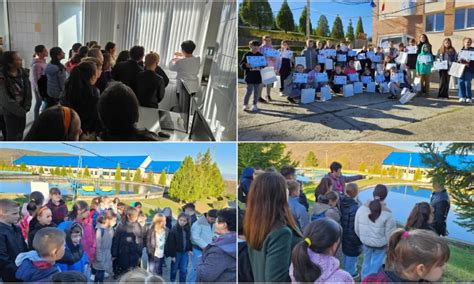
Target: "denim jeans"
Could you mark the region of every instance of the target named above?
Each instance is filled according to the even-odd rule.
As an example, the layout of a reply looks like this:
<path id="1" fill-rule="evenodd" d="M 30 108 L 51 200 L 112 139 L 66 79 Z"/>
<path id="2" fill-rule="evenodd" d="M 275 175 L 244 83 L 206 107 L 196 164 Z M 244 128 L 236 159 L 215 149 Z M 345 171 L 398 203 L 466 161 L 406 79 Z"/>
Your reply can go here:
<path id="1" fill-rule="evenodd" d="M 191 268 L 188 277 L 188 283 L 192 283 L 196 282 L 196 276 L 197 278 L 196 272 L 196 268 L 202 255 L 202 251 L 197 249 L 193 248 L 193 253 L 191 259 Z"/>
<path id="2" fill-rule="evenodd" d="M 467 70 L 465 70 L 462 76 L 458 80 L 458 97 L 461 98 L 468 98 L 472 99 L 471 80 L 472 82 L 473 77 L 473 73 L 472 73 Z"/>
<path id="3" fill-rule="evenodd" d="M 149 257 L 148 267 L 149 271 L 150 272 L 156 275 L 157 275 L 161 276 L 163 272 L 163 265 L 165 261 L 165 259 L 164 257 L 160 258 L 156 257 Z"/>
<path id="4" fill-rule="evenodd" d="M 244 105 L 248 105 L 248 104 L 253 91 L 253 105 L 256 105 L 261 94 L 263 86 L 260 84 L 247 84 L 247 91 L 244 98 Z"/>
<path id="5" fill-rule="evenodd" d="M 363 245 L 363 257 L 364 255 L 361 274 L 361 279 L 363 279 L 370 274 L 378 272 L 381 268 L 383 264 L 385 256 L 385 248 L 374 248 Z"/>
<path id="6" fill-rule="evenodd" d="M 351 257 L 353 256 L 348 256 L 344 254 L 343 257 L 342 265 L 343 269 L 344 270 L 351 274 L 353 276 L 355 276 L 357 273 L 357 268 L 358 258 L 357 256 Z"/>
<path id="7" fill-rule="evenodd" d="M 96 270 L 94 279 L 94 283 L 102 283 L 104 282 L 105 272 L 104 270 Z"/>
<path id="8" fill-rule="evenodd" d="M 188 252 L 176 252 L 176 258 L 175 262 L 171 261 L 170 276 L 170 282 L 175 282 L 177 270 L 179 269 L 179 282 L 184 283 L 186 282 L 186 277 L 188 261 Z"/>

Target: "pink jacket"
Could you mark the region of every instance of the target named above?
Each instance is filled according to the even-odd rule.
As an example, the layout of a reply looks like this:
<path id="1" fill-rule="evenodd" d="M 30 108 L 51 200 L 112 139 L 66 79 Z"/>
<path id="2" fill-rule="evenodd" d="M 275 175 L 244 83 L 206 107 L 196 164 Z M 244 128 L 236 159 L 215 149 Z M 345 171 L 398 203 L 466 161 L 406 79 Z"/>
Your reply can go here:
<path id="1" fill-rule="evenodd" d="M 89 216 L 83 220 L 78 219 L 75 221 L 82 225 L 83 229 L 83 236 L 81 242 L 81 243 L 86 254 L 90 261 L 90 263 L 93 263 L 95 259 L 96 249 L 96 235 L 94 227 L 93 228 L 92 218 L 93 217 Z"/>
<path id="2" fill-rule="evenodd" d="M 32 61 L 30 75 L 30 79 L 31 85 L 34 91 L 38 91 L 37 81 L 40 79 L 43 74 L 47 64 L 45 59 L 40 59 L 35 57 Z"/>

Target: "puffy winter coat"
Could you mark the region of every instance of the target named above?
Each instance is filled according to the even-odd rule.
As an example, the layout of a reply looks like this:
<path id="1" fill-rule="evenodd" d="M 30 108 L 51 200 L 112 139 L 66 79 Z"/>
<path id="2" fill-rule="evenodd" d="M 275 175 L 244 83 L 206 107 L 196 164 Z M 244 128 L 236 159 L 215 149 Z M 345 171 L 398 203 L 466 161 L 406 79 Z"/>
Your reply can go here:
<path id="1" fill-rule="evenodd" d="M 359 207 L 359 205 L 356 200 L 347 196 L 344 196 L 341 201 L 340 205 L 341 217 L 341 225 L 343 229 L 342 242 L 342 250 L 345 255 L 354 257 L 360 255 L 362 251 L 362 244 L 359 238 L 355 232 L 355 216 Z"/>
<path id="2" fill-rule="evenodd" d="M 357 211 L 355 218 L 355 232 L 360 239 L 363 244 L 370 247 L 379 248 L 386 246 L 391 233 L 396 227 L 396 223 L 392 215 L 391 210 L 387 208 L 384 202 L 382 202 L 382 208 L 381 215 L 373 223 L 369 218 L 370 211 L 369 207 L 369 202 L 360 207 Z"/>
<path id="3" fill-rule="evenodd" d="M 236 258 L 236 245 L 237 237 L 234 231 L 233 233 L 229 233 L 224 236 L 217 239 L 204 250 L 199 263 L 196 268 L 197 282 L 227 282 L 232 283 L 236 282 L 237 267 Z"/>
<path id="4" fill-rule="evenodd" d="M 214 225 L 209 224 L 207 220 L 206 216 L 203 215 L 192 225 L 191 230 L 191 239 L 193 246 L 193 247 L 203 249 L 209 245 L 212 241 L 214 234 Z"/>

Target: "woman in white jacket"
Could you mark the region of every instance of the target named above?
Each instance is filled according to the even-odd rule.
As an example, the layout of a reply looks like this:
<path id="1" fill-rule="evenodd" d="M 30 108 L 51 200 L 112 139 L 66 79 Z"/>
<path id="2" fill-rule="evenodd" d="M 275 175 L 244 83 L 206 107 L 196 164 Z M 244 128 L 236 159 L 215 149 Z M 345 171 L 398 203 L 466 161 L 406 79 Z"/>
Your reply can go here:
<path id="1" fill-rule="evenodd" d="M 363 245 L 363 252 L 364 256 L 361 273 L 361 279 L 364 279 L 369 274 L 378 272 L 381 268 L 384 261 L 388 240 L 392 231 L 396 228 L 396 224 L 391 212 L 387 207 L 384 201 L 388 194 L 387 186 L 381 184 L 377 184 L 373 192 L 374 200 L 368 202 L 359 208 L 355 217 L 355 232 L 360 239 Z"/>

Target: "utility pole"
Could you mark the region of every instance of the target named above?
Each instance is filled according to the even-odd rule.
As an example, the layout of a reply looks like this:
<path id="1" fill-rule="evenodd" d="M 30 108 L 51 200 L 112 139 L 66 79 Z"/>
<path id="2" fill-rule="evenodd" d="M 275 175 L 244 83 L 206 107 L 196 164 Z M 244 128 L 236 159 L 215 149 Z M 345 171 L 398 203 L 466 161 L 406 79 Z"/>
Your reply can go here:
<path id="1" fill-rule="evenodd" d="M 306 35 L 307 39 L 310 39 L 311 32 L 310 27 L 310 0 L 307 0 L 306 9 Z"/>

